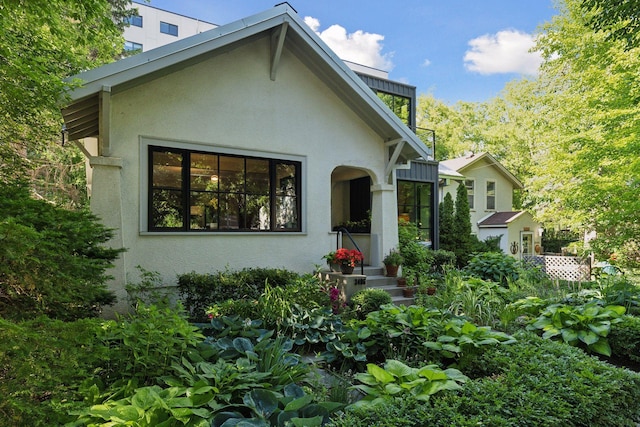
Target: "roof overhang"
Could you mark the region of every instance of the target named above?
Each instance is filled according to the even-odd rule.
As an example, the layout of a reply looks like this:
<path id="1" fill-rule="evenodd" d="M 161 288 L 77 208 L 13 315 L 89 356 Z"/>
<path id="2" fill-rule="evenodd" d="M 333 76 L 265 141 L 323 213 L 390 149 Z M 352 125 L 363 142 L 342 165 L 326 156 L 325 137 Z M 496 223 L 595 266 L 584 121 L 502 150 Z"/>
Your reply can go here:
<path id="1" fill-rule="evenodd" d="M 388 162 L 396 164 L 419 158 L 428 158 L 433 156 L 424 144 L 330 48 L 305 24 L 288 4 L 284 3 L 266 11 L 167 45 L 120 60 L 69 78 L 68 82 L 77 82 L 81 84 L 69 93 L 70 102 L 62 111 L 68 133 L 71 140 L 89 137 L 98 137 L 101 133 L 101 113 L 103 94 L 108 93 L 112 95 L 232 50 L 242 45 L 263 37 L 271 37 L 271 66 L 268 72 L 271 79 L 276 80 L 281 51 L 285 47 L 289 49 L 354 111 L 372 129 L 379 135 L 389 148 Z"/>

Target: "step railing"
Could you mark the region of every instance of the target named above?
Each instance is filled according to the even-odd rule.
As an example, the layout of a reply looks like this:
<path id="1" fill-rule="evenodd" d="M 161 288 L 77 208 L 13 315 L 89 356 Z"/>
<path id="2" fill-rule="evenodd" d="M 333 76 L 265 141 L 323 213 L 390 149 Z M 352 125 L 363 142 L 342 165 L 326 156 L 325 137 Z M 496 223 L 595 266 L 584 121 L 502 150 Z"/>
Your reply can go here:
<path id="1" fill-rule="evenodd" d="M 337 237 L 336 246 L 336 250 L 340 248 L 340 244 L 341 238 L 345 233 L 346 235 L 355 248 L 357 250 L 362 253 L 363 253 L 353 238 L 348 230 L 344 227 L 339 227 L 335 230 L 337 231 L 336 239 Z M 361 271 L 361 275 L 364 275 L 364 259 L 363 259 L 360 264 Z"/>

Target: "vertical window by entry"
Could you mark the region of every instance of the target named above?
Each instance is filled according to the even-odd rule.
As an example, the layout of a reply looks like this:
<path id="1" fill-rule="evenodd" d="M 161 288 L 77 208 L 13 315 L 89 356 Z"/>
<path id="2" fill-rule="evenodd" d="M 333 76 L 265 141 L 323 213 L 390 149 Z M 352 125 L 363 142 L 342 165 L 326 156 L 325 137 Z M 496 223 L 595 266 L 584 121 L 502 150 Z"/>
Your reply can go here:
<path id="1" fill-rule="evenodd" d="M 433 192 L 434 187 L 433 183 L 398 180 L 398 217 L 415 223 L 425 239 L 433 241 L 433 234 L 434 220 L 432 214 Z"/>

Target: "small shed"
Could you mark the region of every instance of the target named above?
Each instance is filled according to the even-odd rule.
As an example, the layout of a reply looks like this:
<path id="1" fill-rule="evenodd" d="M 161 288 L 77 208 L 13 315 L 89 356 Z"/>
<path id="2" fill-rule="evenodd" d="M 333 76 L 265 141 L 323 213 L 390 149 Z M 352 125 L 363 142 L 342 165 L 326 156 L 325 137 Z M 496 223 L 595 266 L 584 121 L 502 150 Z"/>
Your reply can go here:
<path id="1" fill-rule="evenodd" d="M 501 236 L 500 241 L 500 248 L 506 253 L 518 259 L 522 259 L 525 257 L 539 254 L 541 249 L 541 238 L 542 228 L 540 223 L 534 220 L 531 214 L 525 211 L 509 211 L 505 212 L 495 212 L 480 220 L 477 225 L 479 230 L 478 237 L 481 240 L 485 240 L 490 237 Z"/>

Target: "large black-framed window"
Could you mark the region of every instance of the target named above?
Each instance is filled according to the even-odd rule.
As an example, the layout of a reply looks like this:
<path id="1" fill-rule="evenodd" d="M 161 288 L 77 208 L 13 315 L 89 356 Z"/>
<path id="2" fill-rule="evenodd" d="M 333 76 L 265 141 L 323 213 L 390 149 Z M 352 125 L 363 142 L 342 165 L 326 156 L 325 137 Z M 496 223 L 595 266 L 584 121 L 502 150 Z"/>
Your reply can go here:
<path id="1" fill-rule="evenodd" d="M 433 198 L 434 184 L 430 182 L 426 182 L 398 180 L 397 184 L 398 190 L 398 217 L 415 223 L 421 232 L 422 236 L 428 240 L 433 241 L 434 219 L 433 204 Z"/>
<path id="2" fill-rule="evenodd" d="M 189 231 L 198 232 L 211 231 L 292 232 L 301 231 L 301 162 L 286 160 L 236 155 L 154 146 L 149 146 L 149 174 L 148 231 Z"/>

